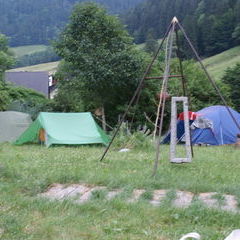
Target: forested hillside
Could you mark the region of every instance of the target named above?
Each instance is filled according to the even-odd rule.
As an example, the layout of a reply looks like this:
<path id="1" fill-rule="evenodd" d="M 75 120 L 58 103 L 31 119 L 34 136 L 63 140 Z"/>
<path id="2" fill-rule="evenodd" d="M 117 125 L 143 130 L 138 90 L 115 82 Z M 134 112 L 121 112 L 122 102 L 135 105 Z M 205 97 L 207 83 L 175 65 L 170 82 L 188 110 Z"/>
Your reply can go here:
<path id="1" fill-rule="evenodd" d="M 55 38 L 67 21 L 73 7 L 75 3 L 87 1 L 83 0 L 36 0 L 0 0 L 0 32 L 10 37 L 10 45 L 13 46 L 29 45 L 34 44 L 48 44 L 51 39 Z M 103 5 L 112 13 L 120 13 L 130 8 L 143 1 L 144 0 L 91 0 Z"/>
<path id="2" fill-rule="evenodd" d="M 128 13 L 124 18 L 130 32 L 134 36 L 137 43 L 141 43 L 145 41 L 150 34 L 159 39 L 164 33 L 171 20 L 175 16 L 177 16 L 184 26 L 188 34 L 193 41 L 201 55 L 206 56 L 210 56 L 219 53 L 236 45 L 240 44 L 240 0 L 159 0 L 147 0 Z"/>

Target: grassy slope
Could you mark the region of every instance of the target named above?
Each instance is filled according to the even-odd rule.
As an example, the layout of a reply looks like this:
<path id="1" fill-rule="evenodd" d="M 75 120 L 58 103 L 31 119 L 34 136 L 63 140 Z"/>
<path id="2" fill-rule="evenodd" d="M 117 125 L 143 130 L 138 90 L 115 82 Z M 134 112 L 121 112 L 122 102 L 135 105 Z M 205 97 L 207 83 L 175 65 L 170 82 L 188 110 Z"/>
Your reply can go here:
<path id="1" fill-rule="evenodd" d="M 35 65 L 25 67 L 17 68 L 9 70 L 9 71 L 13 72 L 24 71 L 34 72 L 39 71 L 48 71 L 50 73 L 54 73 L 57 69 L 57 67 L 59 63 L 59 61 L 55 61 L 57 62 L 52 62 L 46 63 Z"/>
<path id="2" fill-rule="evenodd" d="M 211 57 L 207 58 L 203 60 L 204 65 L 206 66 L 211 76 L 216 80 L 220 80 L 223 75 L 225 70 L 229 67 L 233 67 L 236 63 L 240 62 L 240 46 L 239 46 L 226 51 Z M 41 64 L 25 67 L 15 69 L 11 69 L 11 71 L 48 71 L 52 72 L 56 71 L 57 67 L 57 66 L 59 62 L 51 62 L 53 63 L 49 63 Z M 144 48 L 144 44 L 140 44 L 136 46 L 139 50 Z"/>
<path id="3" fill-rule="evenodd" d="M 236 63 L 240 63 L 240 46 L 239 46 L 223 52 L 214 56 L 207 58 L 203 61 L 205 66 L 207 66 L 207 68 L 211 76 L 216 80 L 220 80 L 223 75 L 224 75 L 224 71 L 229 67 L 233 67 Z"/>
<path id="4" fill-rule="evenodd" d="M 160 207 L 152 207 L 143 200 L 135 204 L 127 204 L 121 198 L 113 200 L 107 203 L 98 199 L 83 205 L 75 205 L 67 201 L 61 202 L 51 202 L 37 198 L 37 194 L 46 190 L 51 183 L 70 183 L 85 182 L 91 184 L 103 185 L 109 188 L 124 188 L 126 196 L 134 188 L 144 188 L 150 191 L 157 189 L 187 190 L 195 192 L 216 191 L 220 193 L 230 193 L 240 197 L 239 180 L 239 152 L 231 147 L 195 147 L 195 158 L 192 164 L 176 165 L 168 164 L 168 147 L 163 147 L 162 158 L 156 178 L 150 178 L 155 152 L 153 148 L 135 149 L 128 153 L 121 153 L 112 150 L 103 164 L 99 162 L 99 158 L 103 151 L 103 147 L 55 147 L 47 149 L 36 145 L 28 145 L 17 147 L 4 144 L 0 146 L 0 189 L 1 193 L 0 204 L 1 209 L 0 218 L 0 228 L 4 230 L 3 239 L 47 240 L 103 239 L 110 240 L 114 239 L 149 240 L 172 240 L 179 239 L 182 234 L 187 232 L 196 231 L 203 235 L 204 239 L 219 240 L 234 228 L 239 228 L 240 216 L 214 210 L 208 210 L 197 203 L 186 209 L 174 209 L 167 204 Z"/>
<path id="5" fill-rule="evenodd" d="M 25 55 L 32 54 L 34 53 L 43 51 L 47 49 L 47 46 L 45 45 L 27 45 L 29 46 L 26 46 L 14 47 L 10 49 L 13 51 L 17 58 L 21 57 Z"/>
<path id="6" fill-rule="evenodd" d="M 203 62 L 212 77 L 216 80 L 221 80 L 221 79 L 224 74 L 225 70 L 229 67 L 233 67 L 236 63 L 240 63 L 240 46 L 238 46 L 230 49 L 214 56 L 204 59 Z M 140 44 L 136 45 L 139 50 L 141 50 L 144 48 L 145 44 L 143 43 L 144 44 Z M 161 40 L 157 41 L 160 43 Z"/>

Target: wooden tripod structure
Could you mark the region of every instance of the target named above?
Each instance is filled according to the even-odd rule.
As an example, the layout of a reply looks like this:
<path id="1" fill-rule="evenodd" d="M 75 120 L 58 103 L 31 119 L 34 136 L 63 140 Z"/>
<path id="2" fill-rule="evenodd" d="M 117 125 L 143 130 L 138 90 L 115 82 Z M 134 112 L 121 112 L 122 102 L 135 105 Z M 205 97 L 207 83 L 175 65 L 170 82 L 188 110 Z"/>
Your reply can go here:
<path id="1" fill-rule="evenodd" d="M 162 88 L 161 93 L 165 93 L 167 91 L 168 81 L 169 78 L 176 77 L 181 79 L 183 91 L 183 95 L 186 96 L 188 95 L 187 88 L 187 83 L 185 77 L 184 77 L 182 61 L 180 55 L 178 32 L 179 30 L 187 42 L 190 48 L 194 54 L 196 59 L 205 73 L 207 77 L 211 84 L 218 94 L 231 117 L 234 123 L 240 131 L 240 125 L 234 117 L 228 106 L 226 101 L 220 91 L 214 80 L 211 77 L 203 64 L 201 59 L 189 38 L 188 37 L 184 29 L 176 17 L 174 17 L 167 29 L 166 33 L 164 35 L 159 47 L 151 61 L 142 77 L 134 94 L 127 107 L 109 144 L 101 157 L 100 161 L 102 161 L 106 155 L 120 129 L 121 126 L 135 100 L 138 100 L 140 96 L 146 79 L 162 79 Z M 163 120 L 164 113 L 165 109 L 165 105 L 166 97 L 160 98 L 160 102 L 159 100 L 157 119 L 156 119 L 154 135 L 156 135 L 156 126 L 158 123 L 158 118 L 160 113 L 160 122 L 159 126 L 157 144 L 156 157 L 153 170 L 153 176 L 155 176 L 157 171 L 158 166 L 160 157 L 160 148 L 161 142 L 160 138 L 162 134 Z M 165 67 L 164 76 L 150 77 L 148 75 L 150 72 L 154 63 L 163 47 L 165 40 L 167 40 L 166 46 Z M 170 71 L 170 61 L 172 56 L 173 38 L 174 32 L 176 36 L 177 52 L 177 56 L 179 60 L 180 71 L 180 75 L 169 75 Z"/>

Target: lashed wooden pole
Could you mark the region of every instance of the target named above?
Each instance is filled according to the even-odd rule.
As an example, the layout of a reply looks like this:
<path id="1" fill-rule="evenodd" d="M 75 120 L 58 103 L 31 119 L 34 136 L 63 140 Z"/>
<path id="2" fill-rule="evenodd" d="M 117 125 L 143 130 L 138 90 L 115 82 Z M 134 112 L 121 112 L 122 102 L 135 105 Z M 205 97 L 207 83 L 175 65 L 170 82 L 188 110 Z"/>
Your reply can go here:
<path id="1" fill-rule="evenodd" d="M 167 56 L 165 56 L 166 60 L 166 64 L 165 68 L 163 84 L 164 88 L 163 87 L 163 92 L 165 92 L 167 91 L 169 71 L 170 71 L 170 61 L 172 54 L 173 40 L 173 36 L 177 19 L 175 18 L 173 18 L 172 23 L 172 27 L 170 31 L 169 32 L 170 36 L 169 45 L 169 50 L 166 49 Z M 162 106 L 161 110 L 160 123 L 157 142 L 156 156 L 153 169 L 153 173 L 152 176 L 155 176 L 157 171 L 158 166 L 160 157 L 160 149 L 161 137 L 163 125 L 163 119 L 165 110 L 165 106 L 166 98 L 163 98 Z M 159 110 L 158 112 L 160 112 Z"/>

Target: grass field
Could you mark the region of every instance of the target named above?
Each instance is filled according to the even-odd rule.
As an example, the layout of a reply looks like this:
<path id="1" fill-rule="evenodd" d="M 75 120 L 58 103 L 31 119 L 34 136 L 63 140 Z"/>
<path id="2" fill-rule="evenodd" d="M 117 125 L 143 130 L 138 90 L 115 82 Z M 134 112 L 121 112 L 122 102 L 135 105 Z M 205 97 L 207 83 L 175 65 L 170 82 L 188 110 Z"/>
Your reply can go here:
<path id="1" fill-rule="evenodd" d="M 25 46 L 15 47 L 11 48 L 11 49 L 14 53 L 17 58 L 24 56 L 24 55 L 33 54 L 33 53 L 45 51 L 47 48 L 47 46 L 45 45 L 29 45 Z"/>
<path id="2" fill-rule="evenodd" d="M 34 72 L 39 71 L 46 71 L 50 73 L 51 75 L 51 73 L 55 73 L 57 69 L 57 67 L 59 63 L 59 61 L 54 62 L 46 63 L 35 65 L 25 67 L 17 68 L 9 70 L 9 71 L 13 72 L 24 71 Z"/>
<path id="3" fill-rule="evenodd" d="M 239 46 L 226 51 L 211 57 L 204 59 L 203 62 L 212 77 L 216 80 L 220 80 L 224 74 L 225 70 L 229 67 L 233 67 L 235 64 L 240 62 L 240 46 Z M 51 73 L 55 72 L 59 63 L 60 62 L 52 62 L 48 63 L 40 64 L 26 67 L 11 69 L 11 71 L 47 71 Z M 136 46 L 139 50 L 144 48 L 144 44 L 140 44 Z M 24 50 L 23 52 L 24 47 L 19 47 L 19 54 L 23 54 Z M 40 49 L 45 47 L 47 47 L 43 45 L 39 45 L 39 51 L 41 50 Z M 28 51 L 30 51 L 31 47 L 30 45 L 29 47 L 27 47 Z"/>
<path id="4" fill-rule="evenodd" d="M 233 67 L 236 63 L 240 63 L 240 46 L 233 48 L 216 55 L 205 59 L 203 62 L 204 64 L 207 68 L 211 76 L 216 80 L 220 80 L 224 74 L 225 70 L 229 67 Z"/>
<path id="5" fill-rule="evenodd" d="M 106 186 L 110 189 L 123 188 L 126 195 L 134 188 L 143 188 L 150 192 L 155 189 L 186 190 L 196 193 L 205 192 L 213 192 L 235 194 L 240 200 L 239 175 L 240 168 L 239 159 L 239 151 L 231 147 L 194 147 L 195 157 L 193 163 L 182 165 L 173 165 L 168 163 L 168 147 L 162 148 L 162 158 L 157 175 L 154 179 L 151 175 L 155 154 L 154 147 L 137 148 L 127 153 L 120 153 L 112 149 L 104 162 L 100 163 L 99 159 L 104 149 L 96 146 L 90 147 L 86 146 L 78 147 L 57 147 L 47 148 L 36 145 L 14 146 L 3 143 L 0 147 L 0 189 L 1 193 L 0 204 L 0 231 L 4 232 L 1 239 L 48 240 L 104 239 L 109 240 L 116 239 L 143 240 L 178 240 L 182 234 L 193 231 L 197 231 L 206 239 L 217 240 L 222 239 L 232 230 L 240 227 L 240 214 L 233 214 L 205 208 L 201 205 L 195 204 L 185 209 L 178 209 L 170 207 L 167 203 L 159 207 L 151 207 L 144 199 L 134 204 L 128 204 L 120 198 L 111 200 L 107 203 L 99 198 L 82 205 L 77 205 L 68 201 L 58 202 L 41 199 L 36 194 L 43 192 L 53 183 L 85 183 Z"/>
<path id="6" fill-rule="evenodd" d="M 203 62 L 210 74 L 212 78 L 217 81 L 222 79 L 221 78 L 223 77 L 225 70 L 229 67 L 233 67 L 236 63 L 240 63 L 240 46 L 238 46 L 230 49 L 221 53 L 205 59 L 204 58 Z M 143 49 L 145 46 L 144 42 L 143 44 L 140 44 L 136 45 L 139 50 L 143 50 Z M 161 40 L 157 41 L 160 43 Z"/>

